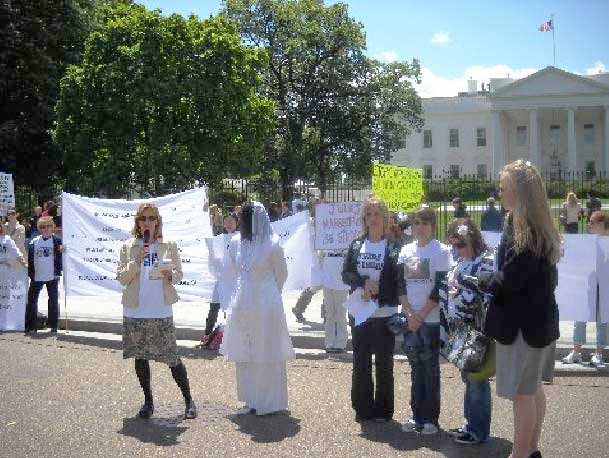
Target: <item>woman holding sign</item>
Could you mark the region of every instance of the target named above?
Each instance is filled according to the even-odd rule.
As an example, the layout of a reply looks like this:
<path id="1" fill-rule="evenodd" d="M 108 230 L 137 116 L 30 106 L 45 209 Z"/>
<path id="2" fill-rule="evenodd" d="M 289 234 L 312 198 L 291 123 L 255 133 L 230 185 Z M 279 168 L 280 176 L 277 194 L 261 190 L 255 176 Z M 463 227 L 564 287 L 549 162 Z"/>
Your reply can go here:
<path id="1" fill-rule="evenodd" d="M 125 288 L 122 295 L 123 313 L 123 358 L 135 358 L 135 370 L 146 399 L 138 414 L 140 418 L 149 418 L 154 411 L 149 360 L 165 363 L 170 367 L 172 375 L 182 393 L 185 403 L 185 419 L 191 419 L 197 416 L 196 404 L 192 400 L 186 368 L 177 354 L 177 346 L 171 305 L 178 301 L 178 296 L 174 286 L 182 280 L 182 267 L 176 244 L 172 242 L 164 242 L 162 238 L 162 220 L 157 207 L 153 204 L 145 203 L 140 206 L 137 212 L 132 233 L 134 237 L 126 242 L 121 248 L 117 273 L 118 280 Z"/>
<path id="2" fill-rule="evenodd" d="M 351 242 L 348 252 L 343 265 L 342 278 L 344 283 L 350 286 L 351 292 L 346 305 L 352 320 L 353 366 L 351 399 L 357 422 L 368 420 L 387 422 L 392 419 L 394 412 L 394 389 L 393 360 L 395 341 L 395 335 L 387 328 L 387 322 L 398 310 L 399 298 L 403 293 L 403 270 L 398 270 L 397 261 L 401 246 L 391 238 L 389 214 L 385 202 L 376 198 L 370 198 L 364 203 L 361 214 L 362 226 L 362 235 Z M 372 354 L 375 356 L 376 385 L 372 377 Z"/>
<path id="3" fill-rule="evenodd" d="M 514 437 L 511 458 L 541 457 L 538 447 L 546 409 L 546 400 L 541 380 L 552 381 L 555 355 L 555 342 L 559 336 L 559 322 L 558 309 L 554 294 L 558 279 L 557 266 L 561 251 L 559 233 L 554 225 L 543 181 L 537 169 L 528 162 L 519 160 L 503 167 L 500 176 L 500 189 L 502 204 L 509 213 L 497 254 L 498 271 L 485 280 L 479 275 L 479 287 L 493 294 L 494 299 L 488 308 L 485 325 L 485 333 L 496 340 L 496 391 L 498 396 L 512 400 L 514 416 Z"/>

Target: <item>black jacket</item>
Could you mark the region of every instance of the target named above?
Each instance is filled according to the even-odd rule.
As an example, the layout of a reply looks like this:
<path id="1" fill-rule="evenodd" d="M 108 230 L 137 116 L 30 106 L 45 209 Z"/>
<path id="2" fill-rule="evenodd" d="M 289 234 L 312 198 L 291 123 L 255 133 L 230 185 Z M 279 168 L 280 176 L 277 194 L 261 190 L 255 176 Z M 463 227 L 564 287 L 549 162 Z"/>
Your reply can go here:
<path id="1" fill-rule="evenodd" d="M 385 252 L 384 262 L 379 281 L 379 292 L 378 299 L 379 307 L 399 305 L 399 297 L 404 294 L 405 289 L 404 274 L 403 269 L 399 268 L 397 262 L 401 247 L 400 242 L 388 240 Z M 365 237 L 361 237 L 356 239 L 351 243 L 343 265 L 342 278 L 343 282 L 351 287 L 351 292 L 360 287 L 364 287 L 365 282 L 368 277 L 359 274 L 357 268 L 357 260 Z"/>
<path id="2" fill-rule="evenodd" d="M 516 253 L 514 249 L 513 227 L 510 220 L 504 230 L 498 253 L 498 263 L 499 271 L 494 274 L 489 285 L 489 290 L 496 295 L 488 310 L 485 325 L 485 333 L 499 342 L 506 345 L 512 344 L 520 329 L 526 343 L 532 347 L 544 347 L 559 339 L 559 314 L 554 292 L 558 282 L 557 266 L 544 258 L 538 258 L 528 251 Z"/>

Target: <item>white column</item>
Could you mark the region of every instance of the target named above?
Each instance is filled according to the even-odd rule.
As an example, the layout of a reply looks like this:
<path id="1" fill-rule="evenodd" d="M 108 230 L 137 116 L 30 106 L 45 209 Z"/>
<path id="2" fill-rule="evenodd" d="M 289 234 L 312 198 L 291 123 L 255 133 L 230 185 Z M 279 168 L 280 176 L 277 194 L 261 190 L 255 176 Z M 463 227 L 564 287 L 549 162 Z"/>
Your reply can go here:
<path id="1" fill-rule="evenodd" d="M 539 154 L 538 133 L 538 127 L 537 110 L 529 110 L 529 130 L 530 134 L 529 141 L 529 156 L 530 160 L 537 168 L 541 170 L 541 159 Z"/>
<path id="2" fill-rule="evenodd" d="M 576 172 L 577 170 L 576 140 L 575 125 L 575 109 L 569 107 L 568 112 L 568 126 L 567 135 L 568 157 L 568 168 L 569 172 Z"/>
<path id="3" fill-rule="evenodd" d="M 492 147 L 493 163 L 493 169 L 494 175 L 497 175 L 501 170 L 504 164 L 505 157 L 504 156 L 504 149 L 503 132 L 501 122 L 501 111 L 492 111 L 493 149 Z"/>
<path id="4" fill-rule="evenodd" d="M 607 172 L 609 171 L 609 106 L 605 106 L 604 109 L 604 171 Z"/>

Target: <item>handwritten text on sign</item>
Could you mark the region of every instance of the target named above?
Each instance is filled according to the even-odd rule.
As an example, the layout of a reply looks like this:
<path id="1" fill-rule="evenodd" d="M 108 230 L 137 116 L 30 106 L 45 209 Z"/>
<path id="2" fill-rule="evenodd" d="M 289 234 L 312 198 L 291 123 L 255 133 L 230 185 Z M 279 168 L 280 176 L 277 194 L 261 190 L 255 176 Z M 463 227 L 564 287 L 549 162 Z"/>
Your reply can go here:
<path id="1" fill-rule="evenodd" d="M 374 164 L 372 174 L 372 190 L 376 197 L 383 199 L 387 205 L 389 210 L 394 212 L 403 211 L 412 211 L 416 209 L 420 203 L 423 196 L 423 189 L 422 170 L 404 167 L 381 164 Z"/>
<path id="2" fill-rule="evenodd" d="M 315 249 L 320 250 L 347 249 L 351 241 L 361 233 L 361 214 L 362 202 L 339 202 L 337 203 L 317 204 L 316 209 L 315 232 Z"/>

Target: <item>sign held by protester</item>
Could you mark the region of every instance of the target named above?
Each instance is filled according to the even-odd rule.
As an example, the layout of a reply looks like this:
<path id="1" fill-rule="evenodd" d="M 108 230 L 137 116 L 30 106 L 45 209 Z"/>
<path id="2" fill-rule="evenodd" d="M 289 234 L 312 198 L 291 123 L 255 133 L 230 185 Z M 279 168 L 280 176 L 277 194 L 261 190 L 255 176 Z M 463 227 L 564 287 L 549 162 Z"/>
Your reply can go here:
<path id="1" fill-rule="evenodd" d="M 374 164 L 372 170 L 372 191 L 375 196 L 385 201 L 389 210 L 394 212 L 405 211 L 413 211 L 418 207 L 424 195 L 423 188 L 423 177 L 422 170 L 400 166 L 395 166 L 383 164 Z"/>
<path id="2" fill-rule="evenodd" d="M 15 203 L 14 184 L 12 175 L 0 171 L 0 216 L 6 216 L 9 209 L 15 208 Z"/>
<path id="3" fill-rule="evenodd" d="M 361 210 L 364 202 L 338 202 L 332 203 L 317 204 L 315 208 L 315 250 L 322 250 L 348 249 L 350 242 L 358 236 L 362 232 L 361 221 Z"/>

